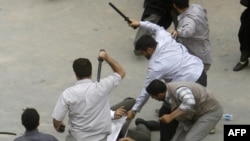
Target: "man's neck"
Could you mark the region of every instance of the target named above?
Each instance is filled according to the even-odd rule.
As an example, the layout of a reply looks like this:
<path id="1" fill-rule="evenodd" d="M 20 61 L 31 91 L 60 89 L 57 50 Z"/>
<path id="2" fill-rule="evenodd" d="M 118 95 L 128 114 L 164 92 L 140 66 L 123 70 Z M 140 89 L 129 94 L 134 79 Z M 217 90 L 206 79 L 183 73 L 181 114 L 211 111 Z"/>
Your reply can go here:
<path id="1" fill-rule="evenodd" d="M 181 14 L 186 11 L 189 7 L 182 9 L 177 9 L 177 11 L 180 15 Z"/>

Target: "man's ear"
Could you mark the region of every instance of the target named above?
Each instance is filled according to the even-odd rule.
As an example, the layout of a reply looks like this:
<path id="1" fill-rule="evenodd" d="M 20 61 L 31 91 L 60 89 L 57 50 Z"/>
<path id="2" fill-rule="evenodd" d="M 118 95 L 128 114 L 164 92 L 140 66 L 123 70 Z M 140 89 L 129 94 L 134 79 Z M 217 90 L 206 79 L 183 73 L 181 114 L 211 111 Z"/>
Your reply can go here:
<path id="1" fill-rule="evenodd" d="M 146 52 L 147 50 L 147 54 L 148 53 L 152 54 L 154 52 L 154 48 L 147 48 Z"/>
<path id="2" fill-rule="evenodd" d="M 159 93 L 158 96 L 163 97 L 165 97 L 165 93 L 163 92 L 161 93 Z"/>

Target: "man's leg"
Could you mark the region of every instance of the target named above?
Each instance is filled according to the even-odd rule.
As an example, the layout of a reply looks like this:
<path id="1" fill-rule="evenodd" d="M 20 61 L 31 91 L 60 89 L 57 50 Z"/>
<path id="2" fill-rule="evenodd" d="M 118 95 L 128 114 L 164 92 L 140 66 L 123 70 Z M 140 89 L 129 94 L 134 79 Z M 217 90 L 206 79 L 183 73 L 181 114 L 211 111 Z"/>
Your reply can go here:
<path id="1" fill-rule="evenodd" d="M 128 132 L 128 135 L 127 136 L 134 139 L 136 141 L 150 141 L 151 139 L 151 133 L 149 129 L 144 125 L 143 124 L 139 124 L 137 125 L 135 130 L 131 130 L 131 128 Z"/>
<path id="2" fill-rule="evenodd" d="M 179 125 L 176 130 L 176 132 L 172 139 L 170 140 L 173 141 L 184 141 L 187 133 L 187 131 L 185 131 L 183 126 L 181 125 Z"/>
<path id="3" fill-rule="evenodd" d="M 159 19 L 160 21 L 161 16 L 155 14 L 151 14 L 151 15 L 144 19 L 143 21 L 149 21 L 153 23 L 158 23 Z M 139 27 L 135 37 L 134 44 L 135 45 L 137 41 L 142 35 L 149 34 L 150 35 L 146 30 L 140 27 Z"/>
<path id="4" fill-rule="evenodd" d="M 188 132 L 185 138 L 185 141 L 199 141 L 206 137 L 210 131 L 214 128 L 221 118 L 223 113 L 223 111 L 222 107 L 219 107 L 216 111 L 210 112 L 202 116 L 196 121 L 192 127 Z"/>
<path id="5" fill-rule="evenodd" d="M 134 105 L 136 100 L 133 98 L 129 97 L 127 98 L 126 98 L 122 101 L 120 103 L 116 104 L 111 107 L 111 110 L 115 111 L 122 106 L 124 106 L 124 110 L 125 108 L 127 112 L 128 111 L 132 109 L 133 105 Z"/>
<path id="6" fill-rule="evenodd" d="M 173 121 L 167 124 L 166 124 L 162 122 L 160 122 L 160 141 L 170 141 L 171 139 L 174 135 L 176 131 L 177 125 L 178 127 L 178 122 L 175 120 L 173 120 Z M 171 113 L 171 110 L 169 106 L 164 103 L 163 104 L 159 112 L 159 117 L 164 116 L 162 115 L 167 114 Z"/>

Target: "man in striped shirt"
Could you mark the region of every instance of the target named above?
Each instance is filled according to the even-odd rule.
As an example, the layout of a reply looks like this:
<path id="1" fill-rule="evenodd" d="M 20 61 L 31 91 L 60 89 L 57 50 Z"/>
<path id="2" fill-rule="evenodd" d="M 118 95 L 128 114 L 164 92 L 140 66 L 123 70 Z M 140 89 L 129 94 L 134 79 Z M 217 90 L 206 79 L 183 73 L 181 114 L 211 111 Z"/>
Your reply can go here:
<path id="1" fill-rule="evenodd" d="M 161 101 L 163 101 L 171 107 L 171 113 L 165 114 L 159 118 L 160 121 L 167 124 L 174 120 L 174 119 L 178 121 L 179 125 L 174 136 L 171 141 L 179 141 L 183 140 L 188 141 L 199 141 L 206 137 L 206 136 L 215 126 L 221 118 L 223 113 L 223 109 L 219 102 L 215 98 L 211 93 L 206 90 L 206 88 L 199 84 L 191 82 L 187 82 L 183 81 L 167 83 L 166 84 L 162 81 L 158 79 L 154 79 L 146 88 L 146 90 L 151 97 L 152 98 Z"/>

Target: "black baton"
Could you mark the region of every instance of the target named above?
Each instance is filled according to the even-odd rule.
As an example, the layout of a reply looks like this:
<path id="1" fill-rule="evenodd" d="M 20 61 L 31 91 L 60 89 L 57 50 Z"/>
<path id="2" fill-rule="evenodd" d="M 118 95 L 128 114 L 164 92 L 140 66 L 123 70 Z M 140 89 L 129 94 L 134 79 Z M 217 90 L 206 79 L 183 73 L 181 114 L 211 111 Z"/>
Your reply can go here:
<path id="1" fill-rule="evenodd" d="M 123 17 L 126 22 L 131 23 L 131 20 L 130 22 L 129 17 L 125 16 L 117 7 L 110 2 L 109 1 L 109 5 L 119 14 Z M 136 29 L 136 27 L 132 27 L 135 29 Z"/>
<path id="2" fill-rule="evenodd" d="M 0 132 L 0 134 L 11 135 L 17 136 L 16 135 L 18 134 L 11 132 Z"/>
<path id="3" fill-rule="evenodd" d="M 98 57 L 98 62 L 99 60 L 98 64 L 98 68 L 97 77 L 97 82 L 99 82 L 100 81 L 101 69 L 102 64 L 103 60 L 102 58 Z M 100 52 L 102 51 L 106 51 L 103 49 L 101 49 Z"/>

